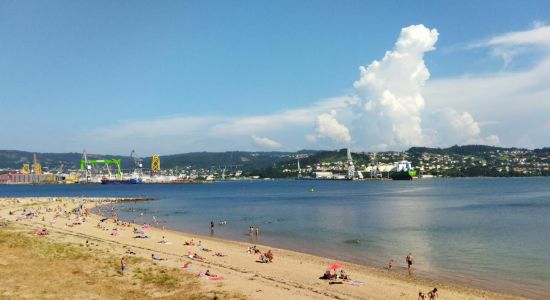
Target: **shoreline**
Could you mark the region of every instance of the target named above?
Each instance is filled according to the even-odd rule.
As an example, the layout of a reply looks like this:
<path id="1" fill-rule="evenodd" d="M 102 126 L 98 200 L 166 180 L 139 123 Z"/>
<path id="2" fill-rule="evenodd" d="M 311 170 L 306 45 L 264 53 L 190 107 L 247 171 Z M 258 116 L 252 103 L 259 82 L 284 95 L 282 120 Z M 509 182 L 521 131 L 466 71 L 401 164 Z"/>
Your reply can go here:
<path id="1" fill-rule="evenodd" d="M 295 251 L 259 245 L 261 250 L 270 249 L 276 254 L 272 264 L 260 264 L 255 262 L 257 254 L 246 254 L 247 243 L 168 229 L 152 228 L 145 229 L 150 239 L 133 239 L 130 230 L 122 228 L 119 236 L 113 237 L 104 230 L 94 230 L 94 224 L 99 221 L 100 216 L 91 214 L 86 222 L 74 227 L 63 227 L 60 222 L 50 225 L 48 218 L 43 221 L 33 219 L 28 225 L 37 228 L 42 225 L 52 229 L 91 239 L 98 239 L 107 243 L 114 243 L 116 249 L 127 247 L 153 252 L 170 257 L 167 263 L 176 266 L 185 261 L 191 261 L 185 256 L 185 251 L 195 251 L 206 258 L 206 262 L 192 262 L 192 265 L 201 267 L 197 271 L 207 268 L 224 275 L 223 284 L 228 290 L 242 292 L 250 298 L 272 298 L 287 297 L 308 299 L 313 298 L 362 299 L 366 298 L 379 299 L 392 299 L 401 297 L 416 298 L 420 289 L 426 292 L 434 287 L 438 288 L 443 299 L 481 299 L 494 298 L 521 299 L 521 297 L 501 294 L 494 292 L 433 279 L 408 275 L 398 269 L 391 271 L 366 265 L 344 262 L 328 258 Z M 0 217 L 16 223 L 6 212 L 11 209 L 38 206 L 52 207 L 54 204 L 73 205 L 81 203 L 90 208 L 100 205 L 114 202 L 114 198 L 42 197 L 31 198 L 0 198 Z M 319 279 L 327 266 L 336 262 L 342 262 L 347 272 L 351 277 L 365 283 L 358 286 L 343 284 L 335 286 Z M 202 240 L 204 246 L 228 254 L 228 257 L 214 257 L 206 252 L 201 252 L 195 247 L 186 247 L 181 244 L 188 239 Z M 156 242 L 164 235 L 172 244 L 160 244 Z M 115 226 L 110 219 L 105 221 L 109 227 Z M 134 226 L 142 227 L 133 223 L 130 228 Z M 22 224 L 29 223 L 23 220 Z"/>

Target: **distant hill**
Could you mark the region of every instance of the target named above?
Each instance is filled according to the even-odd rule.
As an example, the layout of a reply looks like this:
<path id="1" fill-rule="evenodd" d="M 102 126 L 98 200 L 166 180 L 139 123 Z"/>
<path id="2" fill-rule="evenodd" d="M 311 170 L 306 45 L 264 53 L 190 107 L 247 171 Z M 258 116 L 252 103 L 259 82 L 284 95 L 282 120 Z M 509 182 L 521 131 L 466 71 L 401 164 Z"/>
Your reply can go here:
<path id="1" fill-rule="evenodd" d="M 488 152 L 502 151 L 523 150 L 528 150 L 521 148 L 507 148 L 499 147 L 484 145 L 466 145 L 460 146 L 456 145 L 451 147 L 445 148 L 414 147 L 411 147 L 407 152 L 411 154 L 425 153 L 444 154 L 472 155 L 479 155 Z M 540 150 L 537 149 L 533 151 Z"/>
<path id="2" fill-rule="evenodd" d="M 312 150 L 305 150 L 296 152 L 249 152 L 241 151 L 219 152 L 198 152 L 179 154 L 161 156 L 161 168 L 171 168 L 188 166 L 194 168 L 210 168 L 214 167 L 221 168 L 232 168 L 251 169 L 268 167 L 283 161 L 292 160 L 295 156 L 300 154 L 311 155 L 318 151 Z M 37 158 L 45 169 L 54 169 L 58 168 L 62 165 L 65 170 L 79 168 L 80 161 L 82 157 L 82 153 L 36 153 Z M 20 169 L 24 163 L 32 164 L 34 152 L 29 152 L 13 150 L 0 150 L 0 168 L 5 168 Z M 128 170 L 134 168 L 134 162 L 129 156 L 88 154 L 88 159 L 109 159 L 114 158 L 121 159 L 121 164 L 123 169 Z M 146 157 L 143 161 L 144 168 L 147 170 L 151 163 L 151 157 Z"/>
<path id="3" fill-rule="evenodd" d="M 251 175 L 259 174 L 265 177 L 282 177 L 290 175 L 281 173 L 286 168 L 295 169 L 298 156 L 302 167 L 313 165 L 323 162 L 347 161 L 346 148 L 332 151 L 306 150 L 295 152 L 256 152 L 238 151 L 216 152 L 196 152 L 161 156 L 161 169 L 170 169 L 188 167 L 195 169 L 240 169 Z M 550 148 L 545 148 L 530 150 L 519 148 L 508 148 L 480 145 L 470 145 L 456 146 L 445 148 L 412 147 L 403 154 L 395 151 L 381 152 L 376 158 L 379 163 L 390 163 L 405 157 L 415 165 L 419 165 L 423 153 L 454 156 L 468 156 L 473 156 L 490 161 L 495 157 L 494 153 L 498 151 L 523 151 L 535 156 L 543 158 L 550 154 Z M 73 169 L 78 169 L 82 155 L 81 153 L 36 153 L 38 159 L 45 170 L 57 170 L 62 164 L 64 170 Z M 14 150 L 0 150 L 0 168 L 20 169 L 24 163 L 32 163 L 34 153 Z M 128 156 L 89 154 L 88 159 L 107 159 L 116 158 L 121 159 L 122 169 L 126 171 L 134 169 L 134 161 Z M 362 152 L 353 152 L 355 166 L 366 165 L 370 163 L 369 154 Z M 151 157 L 145 157 L 143 161 L 144 169 L 149 169 L 151 162 Z"/>
<path id="4" fill-rule="evenodd" d="M 321 162 L 326 162 L 347 161 L 347 148 L 338 150 L 330 151 L 319 151 L 313 154 L 306 158 L 300 160 L 301 166 L 312 165 Z M 358 153 L 352 153 L 353 159 L 356 164 L 365 163 L 370 161 L 369 157 L 365 154 L 360 152 Z M 287 163 L 293 163 L 291 160 Z"/>

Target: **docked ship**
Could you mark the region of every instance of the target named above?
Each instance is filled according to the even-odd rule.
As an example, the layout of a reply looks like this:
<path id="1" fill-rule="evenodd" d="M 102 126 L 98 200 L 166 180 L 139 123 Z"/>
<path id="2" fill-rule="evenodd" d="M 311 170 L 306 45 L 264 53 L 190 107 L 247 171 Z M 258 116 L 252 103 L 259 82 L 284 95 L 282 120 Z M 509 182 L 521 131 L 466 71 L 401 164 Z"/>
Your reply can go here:
<path id="1" fill-rule="evenodd" d="M 140 178 L 120 179 L 112 179 L 105 177 L 104 176 L 101 180 L 101 184 L 139 184 L 143 183 L 143 180 Z"/>
<path id="2" fill-rule="evenodd" d="M 389 175 L 392 180 L 413 180 L 414 177 L 416 177 L 416 171 L 412 169 L 411 162 L 403 160 L 397 163 L 396 170 Z"/>

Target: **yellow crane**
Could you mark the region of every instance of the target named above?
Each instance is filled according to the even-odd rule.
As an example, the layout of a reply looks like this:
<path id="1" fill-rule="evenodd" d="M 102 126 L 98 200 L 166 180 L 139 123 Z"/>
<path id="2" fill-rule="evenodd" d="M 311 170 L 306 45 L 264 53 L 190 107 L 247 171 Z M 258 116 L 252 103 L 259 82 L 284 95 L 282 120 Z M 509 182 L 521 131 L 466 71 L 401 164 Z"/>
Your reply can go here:
<path id="1" fill-rule="evenodd" d="M 160 156 L 155 154 L 152 156 L 151 165 L 151 175 L 158 174 L 156 175 L 160 175 L 160 169 L 161 171 L 160 162 Z"/>
<path id="2" fill-rule="evenodd" d="M 41 175 L 42 173 L 42 168 L 40 163 L 38 162 L 36 154 L 34 154 L 33 157 L 33 167 L 34 175 Z"/>

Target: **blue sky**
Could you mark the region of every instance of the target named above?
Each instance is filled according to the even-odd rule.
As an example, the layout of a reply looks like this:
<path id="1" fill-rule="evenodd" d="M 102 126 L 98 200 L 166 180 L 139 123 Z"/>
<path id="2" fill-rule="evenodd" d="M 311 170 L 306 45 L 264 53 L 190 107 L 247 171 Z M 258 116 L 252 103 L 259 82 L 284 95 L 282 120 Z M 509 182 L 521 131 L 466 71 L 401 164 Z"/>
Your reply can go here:
<path id="1" fill-rule="evenodd" d="M 512 115 L 499 112 L 499 107 L 479 100 L 464 106 L 461 99 L 449 100 L 453 107 L 446 106 L 445 99 L 435 102 L 426 95 L 439 95 L 437 85 L 458 84 L 462 78 L 521 75 L 535 69 L 547 59 L 548 48 L 524 44 L 488 45 L 487 40 L 513 32 L 524 32 L 545 26 L 550 20 L 550 3 L 546 1 L 175 1 L 1 1 L 0 6 L 0 93 L 1 117 L 0 149 L 18 149 L 34 151 L 80 151 L 84 146 L 92 152 L 128 153 L 135 147 L 145 154 L 228 150 L 294 150 L 304 148 L 337 148 L 350 145 L 358 150 L 400 149 L 419 143 L 441 146 L 472 142 L 485 142 L 507 146 L 541 147 L 550 145 L 548 127 L 549 100 L 545 91 L 532 101 L 540 106 L 527 111 L 530 124 L 523 129 L 515 129 Z M 427 50 L 422 60 L 431 75 L 421 90 L 426 106 L 419 108 L 422 119 L 422 139 L 383 138 L 379 142 L 370 134 L 365 135 L 354 127 L 352 119 L 363 118 L 341 112 L 339 104 L 334 107 L 322 104 L 327 98 L 340 99 L 361 94 L 352 84 L 359 79 L 359 67 L 383 58 L 385 52 L 393 49 L 402 29 L 415 24 L 420 24 L 439 33 L 434 51 Z M 464 116 L 468 112 L 481 132 L 456 139 L 425 137 L 435 130 L 441 134 L 444 130 L 437 127 L 424 128 L 427 118 L 435 114 Z M 280 121 L 256 132 L 250 129 L 256 122 L 234 123 L 238 121 L 257 118 L 266 120 L 293 110 L 303 113 L 328 114 L 331 118 L 321 118 L 348 129 L 350 139 L 341 139 L 323 131 L 318 116 L 310 116 L 312 124 Z M 229 136 L 216 131 L 216 127 L 233 128 L 238 132 L 238 126 L 249 127 L 241 133 Z M 158 130 L 157 135 L 150 131 L 128 130 L 132 127 Z M 539 132 L 532 133 L 528 127 L 543 127 Z M 362 102 L 375 96 L 369 90 Z M 392 127 L 391 121 L 383 120 L 379 124 Z M 503 59 L 502 51 L 513 59 Z M 363 131 L 381 129 L 361 127 Z M 547 45 L 541 36 L 540 45 Z"/>

